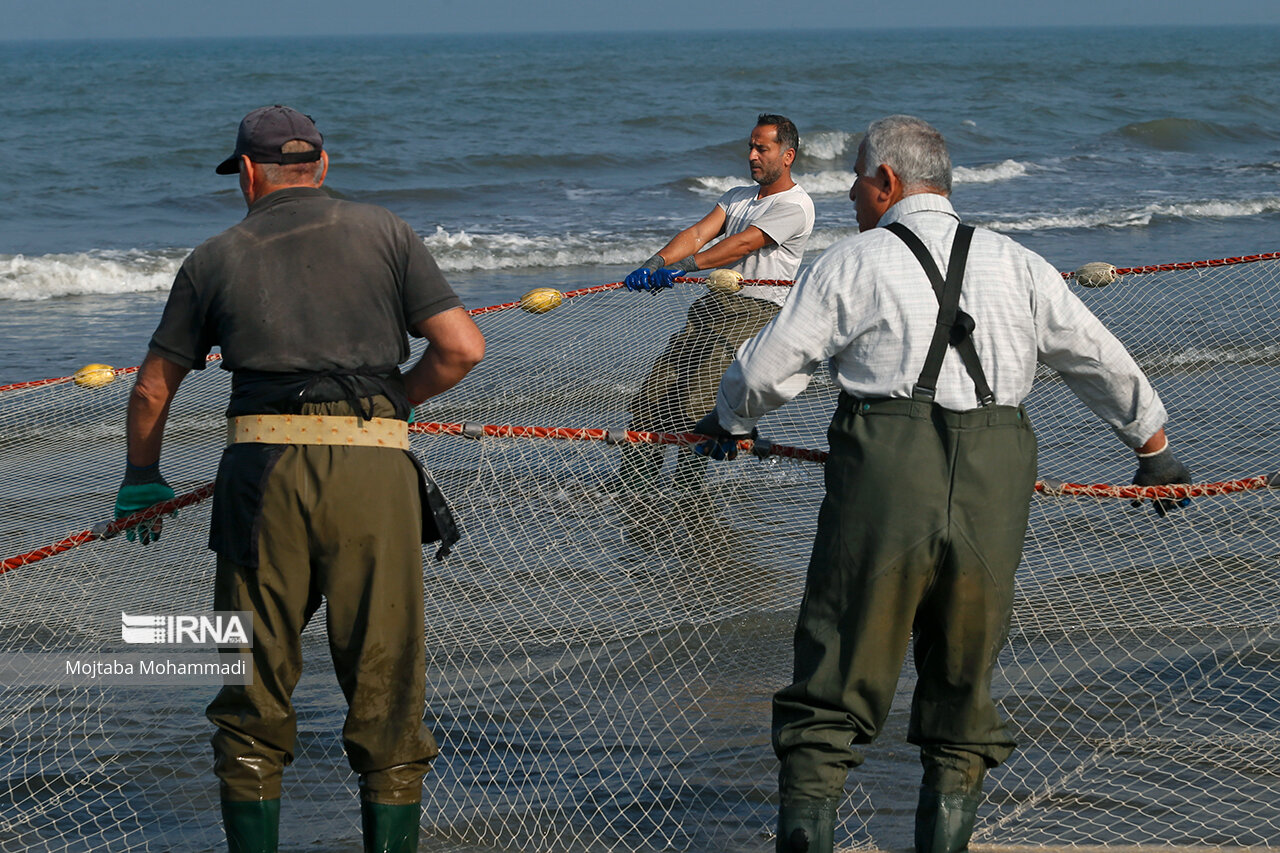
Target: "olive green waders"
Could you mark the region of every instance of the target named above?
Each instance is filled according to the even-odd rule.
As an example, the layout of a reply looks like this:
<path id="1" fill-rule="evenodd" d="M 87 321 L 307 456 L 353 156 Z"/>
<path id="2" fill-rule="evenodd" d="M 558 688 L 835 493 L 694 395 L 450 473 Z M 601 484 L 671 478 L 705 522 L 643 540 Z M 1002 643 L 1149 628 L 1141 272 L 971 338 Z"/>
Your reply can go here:
<path id="1" fill-rule="evenodd" d="M 1014 574 L 1020 559 L 1036 470 L 1035 436 L 1022 408 L 992 407 L 959 413 L 907 400 L 858 401 L 843 395 L 828 435 L 831 449 L 825 472 L 826 489 L 794 640 L 795 683 L 775 694 L 773 740 L 781 764 L 780 793 L 783 803 L 841 798 L 848 771 L 864 760 L 856 745 L 870 743 L 885 724 L 911 634 L 918 680 L 912 702 L 908 740 L 922 748 L 926 787 L 941 786 L 943 795 L 980 788 L 982 769 L 1006 760 L 1014 746 L 989 693 L 993 666 L 1005 641 L 1012 602 Z"/>
<path id="2" fill-rule="evenodd" d="M 934 337 L 911 399 L 856 400 L 843 392 L 828 433 L 830 451 L 825 470 L 826 487 L 794 640 L 794 683 L 773 697 L 773 744 L 781 763 L 779 852 L 825 853 L 833 847 L 825 809 L 840 800 L 848 772 L 864 760 L 856 746 L 872 742 L 887 720 L 905 652 L 914 634 L 915 685 L 907 741 L 919 746 L 924 770 L 916 816 L 915 844 L 918 853 L 953 853 L 967 849 L 986 769 L 1004 761 L 1015 747 L 990 695 L 992 672 L 1007 636 L 1015 571 L 1020 561 L 1036 472 L 1036 439 L 1022 407 L 996 406 L 972 340 L 973 320 L 957 307 L 973 228 L 958 226 L 945 279 L 920 239 L 897 222 L 887 227 L 904 241 L 923 266 L 940 304 Z M 958 413 L 933 404 L 940 368 L 948 347 L 955 347 L 974 385 L 980 408 Z"/>
<path id="3" fill-rule="evenodd" d="M 630 430 L 685 433 L 714 407 L 720 380 L 731 363 L 739 346 L 757 334 L 780 310 L 776 304 L 751 297 L 709 292 L 691 304 L 684 329 L 671 336 L 665 349 L 655 362 L 629 407 L 632 415 Z M 653 481 L 662 465 L 664 447 L 648 445 L 625 445 L 619 478 L 624 485 L 644 489 Z M 706 464 L 705 458 L 682 452 L 677 484 L 700 485 Z"/>
<path id="4" fill-rule="evenodd" d="M 301 633 L 323 599 L 326 603 L 327 636 L 335 674 L 349 706 L 342 737 L 350 766 L 358 774 L 362 802 L 404 808 L 384 811 L 383 820 L 404 823 L 411 811 L 413 845 L 385 849 L 415 850 L 422 779 L 438 749 L 424 723 L 425 667 L 421 529 L 422 521 L 417 468 L 405 451 L 383 447 L 285 446 L 264 480 L 255 530 L 242 532 L 257 537 L 257 567 L 244 566 L 218 556 L 215 592 L 216 610 L 248 610 L 254 614 L 253 683 L 224 686 L 206 712 L 217 728 L 212 740 L 223 800 L 234 803 L 279 799 L 283 767 L 293 761 L 297 718 L 290 698 L 302 671 Z M 307 414 L 351 414 L 347 403 L 318 403 L 305 406 Z M 365 809 L 367 818 L 383 812 Z"/>

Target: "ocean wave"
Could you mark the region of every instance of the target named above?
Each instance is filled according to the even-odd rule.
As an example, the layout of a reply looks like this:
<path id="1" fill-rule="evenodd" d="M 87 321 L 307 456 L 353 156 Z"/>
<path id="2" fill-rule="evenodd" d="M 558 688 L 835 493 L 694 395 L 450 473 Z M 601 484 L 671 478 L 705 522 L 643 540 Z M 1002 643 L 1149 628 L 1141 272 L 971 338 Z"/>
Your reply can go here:
<path id="1" fill-rule="evenodd" d="M 1028 174 L 1035 166 L 1010 159 L 1001 162 L 970 167 L 954 167 L 953 172 L 953 183 L 957 185 L 991 183 L 1012 179 Z M 841 170 L 826 170 L 810 173 L 795 173 L 793 177 L 810 195 L 847 195 L 856 176 L 854 172 Z M 711 197 L 718 197 L 726 191 L 746 183 L 743 178 L 730 176 L 703 176 L 691 179 L 689 187 L 695 193 Z"/>
<path id="2" fill-rule="evenodd" d="M 1268 366 L 1280 363 L 1280 345 L 1235 345 L 1219 347 L 1196 347 L 1171 354 L 1161 360 L 1161 366 L 1204 369 L 1217 367 L 1225 364 L 1234 365 L 1257 365 Z"/>
<path id="3" fill-rule="evenodd" d="M 1280 197 L 1246 200 L 1210 200 L 1165 204 L 1156 203 L 1134 208 L 1106 208 L 1087 210 L 1082 209 L 1068 213 L 1025 216 L 1017 219 L 997 219 L 974 222 L 995 231 L 1008 232 L 1107 227 L 1115 228 L 1147 226 L 1158 219 L 1220 219 L 1253 216 L 1280 211 Z"/>
<path id="4" fill-rule="evenodd" d="M 957 166 L 953 168 L 953 184 L 966 184 L 995 183 L 1027 175 L 1031 165 L 1010 159 L 1000 162 L 971 167 Z"/>
<path id="5" fill-rule="evenodd" d="M 850 210 L 848 226 L 842 228 L 814 229 L 806 246 L 806 256 L 811 258 L 817 253 L 825 250 L 841 239 L 857 234 L 859 230 Z"/>
<path id="6" fill-rule="evenodd" d="M 792 178 L 812 196 L 825 195 L 847 195 L 855 177 L 852 171 L 829 170 L 812 173 L 795 173 Z M 729 189 L 746 185 L 749 181 L 741 177 L 721 176 L 705 176 L 692 179 L 688 187 L 697 194 L 717 198 Z"/>
<path id="7" fill-rule="evenodd" d="M 450 232 L 437 225 L 435 233 L 426 236 L 423 241 L 431 251 L 441 269 L 447 271 L 495 270 L 531 267 L 556 267 L 586 265 L 622 265 L 634 263 L 636 252 L 634 235 L 608 234 L 593 232 L 530 236 L 507 233 Z"/>
<path id="8" fill-rule="evenodd" d="M 801 160 L 834 161 L 844 158 L 847 152 L 853 152 L 850 144 L 856 140 L 860 139 L 861 135 L 842 131 L 820 131 L 812 134 L 802 135 L 800 139 L 800 156 Z"/>
<path id="9" fill-rule="evenodd" d="M 185 254 L 186 250 L 155 252 L 138 250 L 122 251 L 104 251 L 68 254 L 53 254 L 29 257 L 24 255 L 0 255 L 0 300 L 33 301 L 74 295 L 135 293 L 168 290 Z"/>
<path id="10" fill-rule="evenodd" d="M 636 245 L 662 241 L 650 231 L 609 232 L 598 230 L 542 235 L 479 232 L 463 230 L 448 231 L 438 225 L 435 232 L 422 237 L 443 271 L 454 272 L 584 266 L 626 266 L 636 262 Z M 162 292 L 168 289 L 187 249 L 106 251 L 36 256 L 0 255 L 0 300 L 30 301 L 78 295 Z M 1247 200 L 1206 200 L 1117 208 L 1078 209 L 1059 213 L 1038 213 L 1002 218 L 974 217 L 974 223 L 1002 232 L 1141 227 L 1160 219 L 1227 219 L 1280 212 L 1280 196 Z M 815 229 L 805 252 L 809 257 L 857 231 L 851 212 L 844 220 L 831 220 L 832 227 Z M 818 173 L 829 177 L 841 173 Z"/>
<path id="11" fill-rule="evenodd" d="M 1189 151 L 1206 150 L 1223 141 L 1247 143 L 1280 138 L 1280 134 L 1263 128 L 1255 124 L 1232 126 L 1202 120 L 1182 118 L 1165 118 L 1129 124 L 1120 128 L 1118 132 L 1121 136 L 1148 147 L 1164 151 Z"/>

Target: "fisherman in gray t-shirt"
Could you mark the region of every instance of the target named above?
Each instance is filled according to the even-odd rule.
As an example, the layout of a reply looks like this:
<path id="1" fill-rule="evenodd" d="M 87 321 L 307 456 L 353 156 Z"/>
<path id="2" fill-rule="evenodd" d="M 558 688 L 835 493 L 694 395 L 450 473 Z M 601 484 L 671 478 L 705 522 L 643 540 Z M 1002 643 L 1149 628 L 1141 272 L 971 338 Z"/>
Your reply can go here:
<path id="1" fill-rule="evenodd" d="M 323 600 L 327 605 L 328 638 L 335 670 L 350 709 L 342 735 L 350 765 L 358 775 L 366 850 L 416 850 L 422 779 L 438 749 L 423 721 L 425 686 L 422 542 L 440 540 L 444 550 L 458 538 L 446 505 L 408 448 L 406 419 L 412 405 L 452 387 L 483 357 L 484 339 L 411 227 L 384 209 L 332 199 L 321 188 L 329 165 L 322 138 L 309 117 L 279 105 L 257 109 L 242 120 L 234 153 L 215 171 L 238 176 L 249 211 L 243 221 L 198 247 L 183 263 L 129 400 L 127 471 L 115 503 L 118 518 L 174 497 L 158 470 L 161 443 L 170 403 L 188 370 L 203 369 L 212 346 L 221 346 L 222 366 L 233 373 L 227 440 L 216 483 L 209 546 L 217 552 L 214 609 L 253 612 L 253 671 L 252 684 L 225 686 L 208 708 L 227 839 L 232 852 L 276 850 L 283 770 L 295 751 L 296 715 L 290 699 L 302 670 L 301 633 Z M 405 333 L 427 338 L 429 345 L 421 360 L 403 376 L 396 366 L 410 355 Z M 159 537 L 154 520 L 130 531 L 145 543 Z"/>
<path id="2" fill-rule="evenodd" d="M 698 269 L 730 268 L 749 280 L 793 280 L 816 219 L 812 200 L 790 175 L 800 141 L 794 124 L 782 115 L 760 114 L 748 142 L 748 164 L 754 183 L 727 191 L 704 218 L 675 236 L 643 265 L 624 279 L 629 290 L 656 290 L 672 286 L 673 278 Z M 790 291 L 790 287 L 748 283 L 735 293 L 709 292 L 691 305 L 685 327 L 671 337 L 663 353 L 655 361 L 630 405 L 632 431 L 687 432 L 714 403 L 716 388 L 736 349 L 775 317 Z M 640 494 L 650 489 L 664 458 L 661 446 L 625 445 L 617 485 Z M 700 487 L 705 460 L 681 452 L 675 485 L 694 492 Z"/>

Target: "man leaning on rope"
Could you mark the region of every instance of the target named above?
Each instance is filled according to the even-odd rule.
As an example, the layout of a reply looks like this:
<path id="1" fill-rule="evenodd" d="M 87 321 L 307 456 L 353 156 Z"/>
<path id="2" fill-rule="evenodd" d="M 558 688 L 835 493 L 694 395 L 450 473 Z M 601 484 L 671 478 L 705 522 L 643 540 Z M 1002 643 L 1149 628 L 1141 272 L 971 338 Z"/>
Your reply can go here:
<path id="1" fill-rule="evenodd" d="M 728 190 L 704 218 L 679 233 L 644 265 L 627 276 L 624 283 L 630 290 L 657 290 L 672 286 L 675 277 L 700 269 L 729 268 L 752 280 L 793 280 L 814 225 L 814 208 L 808 193 L 792 179 L 791 170 L 799 148 L 798 130 L 788 118 L 772 114 L 760 114 L 748 141 L 747 164 L 754 183 Z M 632 431 L 686 432 L 714 403 L 716 387 L 736 348 L 774 318 L 790 292 L 790 287 L 748 284 L 735 293 L 709 292 L 691 305 L 684 329 L 672 336 L 630 404 Z M 662 447 L 626 445 L 617 483 L 645 492 L 663 464 Z M 700 472 L 705 461 L 683 452 L 676 485 L 688 487 L 701 484 Z"/>
<path id="2" fill-rule="evenodd" d="M 1021 402 L 1030 391 L 1038 361 L 1052 367 L 1138 457 L 1135 484 L 1190 483 L 1190 472 L 1174 458 L 1164 434 L 1165 409 L 1143 373 L 1116 338 L 1093 316 L 1046 261 L 1002 235 L 961 225 L 950 202 L 951 166 L 944 139 L 917 117 L 893 116 L 872 123 L 860 147 L 850 194 L 861 233 L 837 242 L 809 267 L 778 317 L 741 350 L 720 384 L 716 408 L 694 430 L 716 437 L 698 448 L 715 456 L 728 455 L 763 415 L 788 401 L 826 360 L 842 392 L 829 432 L 826 486 L 794 639 L 794 682 L 773 697 L 773 742 L 780 764 L 778 850 L 788 853 L 830 853 L 836 810 L 849 771 L 864 761 L 857 746 L 873 741 L 887 719 L 904 655 L 913 636 L 917 678 L 907 739 L 919 747 L 923 771 L 915 825 L 915 846 L 922 853 L 953 853 L 967 848 L 986 771 L 1007 759 L 1015 746 L 990 694 L 993 669 L 1005 640 L 1036 474 L 1036 440 Z M 1160 515 L 1177 504 L 1156 502 Z"/>
<path id="3" fill-rule="evenodd" d="M 423 721 L 425 680 L 422 543 L 440 540 L 444 550 L 458 537 L 446 504 L 409 449 L 406 420 L 412 405 L 454 386 L 484 355 L 484 339 L 412 227 L 382 208 L 331 199 L 322 188 L 329 164 L 322 137 L 309 117 L 279 104 L 254 110 L 241 122 L 233 154 L 217 167 L 218 174 L 237 174 L 249 212 L 241 222 L 193 250 L 179 271 L 128 403 L 128 468 L 116 502 L 117 518 L 174 496 L 158 470 L 164 427 L 173 396 L 189 369 L 203 369 L 212 346 L 221 346 L 222 366 L 233 373 L 227 437 L 215 487 L 209 546 L 216 552 L 215 610 L 253 612 L 253 683 L 225 686 L 208 708 L 227 841 L 232 853 L 276 850 L 283 768 L 295 755 L 296 716 L 290 697 L 302 671 L 301 633 L 324 599 L 333 666 L 349 707 L 343 737 L 349 764 L 358 773 L 365 850 L 405 852 L 417 849 L 422 779 L 438 749 Z M 403 376 L 396 366 L 410 356 L 406 332 L 429 341 L 424 356 Z M 159 531 L 145 525 L 139 532 L 144 544 Z"/>

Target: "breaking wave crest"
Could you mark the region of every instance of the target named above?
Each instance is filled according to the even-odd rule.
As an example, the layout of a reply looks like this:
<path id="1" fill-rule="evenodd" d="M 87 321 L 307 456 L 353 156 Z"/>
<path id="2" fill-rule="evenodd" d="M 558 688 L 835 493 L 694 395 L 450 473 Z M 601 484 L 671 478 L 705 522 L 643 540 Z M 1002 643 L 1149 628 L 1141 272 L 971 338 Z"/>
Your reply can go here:
<path id="1" fill-rule="evenodd" d="M 31 301 L 81 295 L 162 292 L 168 289 L 187 249 L 123 251 L 98 250 L 72 254 L 24 255 L 0 255 L 0 300 Z M 591 231 L 541 235 L 437 229 L 423 238 L 442 270 L 452 272 L 586 266 L 625 266 L 635 263 L 635 245 L 658 239 L 651 229 L 621 232 Z M 1083 208 L 1057 213 L 1034 212 L 1015 216 L 972 217 L 973 223 L 1006 233 L 1070 229 L 1144 227 L 1161 220 L 1226 219 L 1280 213 L 1280 196 L 1240 200 L 1215 199 L 1111 208 Z M 806 250 L 810 257 L 856 231 L 851 214 L 844 221 L 821 217 Z M 847 192 L 850 173 L 825 172 L 802 177 L 810 186 L 825 187 L 844 183 L 841 192 Z M 1007 162 L 979 168 L 983 173 L 1013 174 L 1018 169 Z"/>
<path id="2" fill-rule="evenodd" d="M 52 254 L 30 257 L 23 255 L 0 255 L 0 300 L 32 301 L 74 295 L 135 293 L 168 290 L 186 251 L 149 252 L 140 250 L 123 251 L 97 251 L 68 254 Z"/>
<path id="3" fill-rule="evenodd" d="M 1008 232 L 1107 227 L 1111 228 L 1144 227 L 1162 219 L 1221 219 L 1252 216 L 1280 212 L 1280 196 L 1249 200 L 1210 200 L 1174 203 L 1158 203 L 1132 208 L 1082 209 L 1064 214 L 1042 214 L 1006 219 L 975 220 L 975 224 L 997 231 Z"/>
<path id="4" fill-rule="evenodd" d="M 994 183 L 1023 176 L 1034 170 L 1035 166 L 1010 159 L 1001 162 L 970 167 L 961 166 L 953 168 L 953 181 L 954 185 Z M 847 170 L 824 170 L 810 173 L 795 173 L 794 178 L 811 196 L 847 195 L 855 177 L 854 172 Z M 693 192 L 710 197 L 717 197 L 728 190 L 745 184 L 743 177 L 727 176 L 704 176 L 692 179 L 690 188 Z"/>

